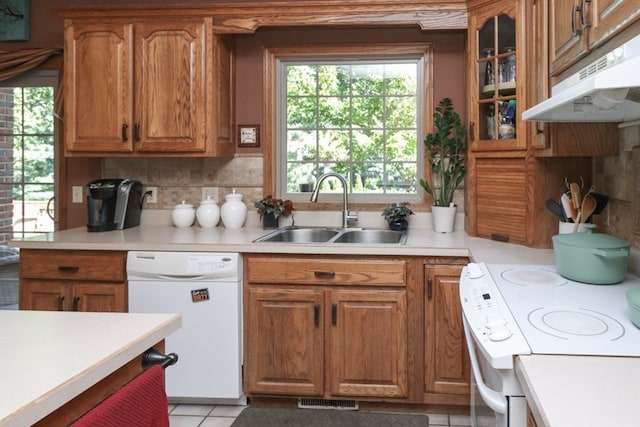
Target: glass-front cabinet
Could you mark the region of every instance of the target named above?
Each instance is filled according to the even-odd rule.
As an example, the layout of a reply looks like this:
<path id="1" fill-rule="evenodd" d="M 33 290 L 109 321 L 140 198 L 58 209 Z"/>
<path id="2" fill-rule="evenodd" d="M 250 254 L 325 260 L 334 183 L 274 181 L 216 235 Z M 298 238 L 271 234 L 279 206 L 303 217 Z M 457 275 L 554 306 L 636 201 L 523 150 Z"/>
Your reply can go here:
<path id="1" fill-rule="evenodd" d="M 520 125 L 518 105 L 518 46 L 516 38 L 515 4 L 505 10 L 504 2 L 500 2 L 500 9 L 487 8 L 486 13 L 471 16 L 471 24 L 474 29 L 470 35 L 472 39 L 469 44 L 470 54 L 475 71 L 472 76 L 471 93 L 473 100 L 470 112 L 471 127 L 470 134 L 472 150 L 505 150 L 522 148 L 526 145 L 523 138 L 517 138 Z"/>

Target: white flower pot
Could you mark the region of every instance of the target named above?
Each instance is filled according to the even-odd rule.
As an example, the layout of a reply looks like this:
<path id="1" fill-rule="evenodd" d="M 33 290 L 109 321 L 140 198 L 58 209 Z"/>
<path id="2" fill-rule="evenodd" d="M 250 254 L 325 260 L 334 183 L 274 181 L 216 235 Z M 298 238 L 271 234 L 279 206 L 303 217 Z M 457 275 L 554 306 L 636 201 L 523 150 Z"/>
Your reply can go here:
<path id="1" fill-rule="evenodd" d="M 453 232 L 456 213 L 456 206 L 450 206 L 444 207 L 432 205 L 431 209 L 433 221 L 434 230 L 435 232 L 446 233 Z"/>

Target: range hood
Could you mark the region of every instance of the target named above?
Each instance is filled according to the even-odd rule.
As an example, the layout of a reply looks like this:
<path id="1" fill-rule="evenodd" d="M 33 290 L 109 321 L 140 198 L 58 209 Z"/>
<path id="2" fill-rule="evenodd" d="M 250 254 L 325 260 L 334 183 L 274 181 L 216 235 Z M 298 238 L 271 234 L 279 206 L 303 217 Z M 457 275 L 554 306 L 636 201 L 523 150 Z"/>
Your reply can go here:
<path id="1" fill-rule="evenodd" d="M 552 88 L 552 96 L 548 99 L 523 112 L 522 116 L 523 120 L 530 120 L 554 122 L 619 122 L 634 121 L 640 119 L 640 35 L 639 35 L 588 65 Z"/>

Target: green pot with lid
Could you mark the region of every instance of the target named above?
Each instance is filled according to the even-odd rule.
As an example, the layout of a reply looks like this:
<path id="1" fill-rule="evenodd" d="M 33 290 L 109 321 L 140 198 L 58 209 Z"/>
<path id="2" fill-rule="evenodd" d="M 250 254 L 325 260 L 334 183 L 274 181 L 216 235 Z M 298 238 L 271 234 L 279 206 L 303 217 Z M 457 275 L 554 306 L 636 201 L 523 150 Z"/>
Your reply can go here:
<path id="1" fill-rule="evenodd" d="M 557 270 L 559 274 L 573 281 L 591 284 L 615 284 L 624 280 L 629 262 L 630 242 L 610 235 L 594 232 L 595 225 L 587 223 L 587 231 L 556 235 L 552 237 Z"/>

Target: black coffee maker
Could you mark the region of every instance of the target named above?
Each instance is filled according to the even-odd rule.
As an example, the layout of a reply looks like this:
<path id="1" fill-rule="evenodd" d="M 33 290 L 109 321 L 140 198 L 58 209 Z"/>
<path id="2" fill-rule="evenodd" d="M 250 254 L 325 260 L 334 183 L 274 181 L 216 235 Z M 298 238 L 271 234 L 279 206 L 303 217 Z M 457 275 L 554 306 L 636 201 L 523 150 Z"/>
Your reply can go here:
<path id="1" fill-rule="evenodd" d="M 143 199 L 143 187 L 140 181 L 128 179 L 100 179 L 92 181 L 87 184 L 88 223 L 86 228 L 90 232 L 95 232 L 126 229 L 140 225 L 140 221 Z"/>

